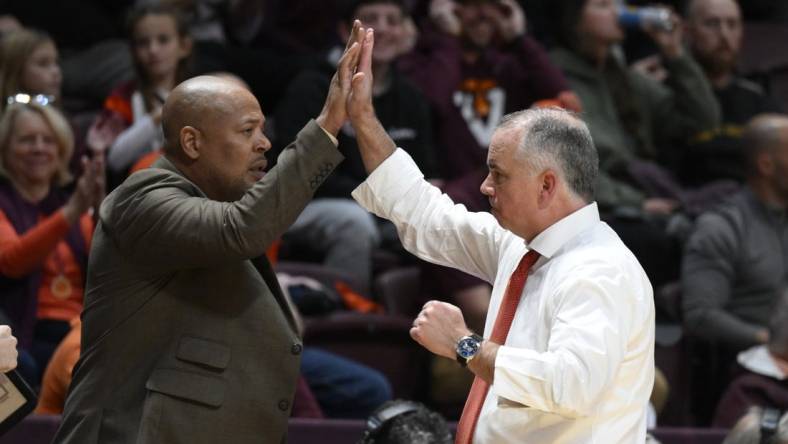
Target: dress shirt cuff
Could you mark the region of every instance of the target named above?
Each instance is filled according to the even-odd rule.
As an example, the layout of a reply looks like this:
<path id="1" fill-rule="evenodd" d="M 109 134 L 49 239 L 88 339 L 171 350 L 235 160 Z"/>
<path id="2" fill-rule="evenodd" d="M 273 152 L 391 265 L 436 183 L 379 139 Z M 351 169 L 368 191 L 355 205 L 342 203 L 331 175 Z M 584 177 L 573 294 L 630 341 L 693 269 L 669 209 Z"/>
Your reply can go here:
<path id="1" fill-rule="evenodd" d="M 494 381 L 491 389 L 495 395 L 520 404 L 544 411 L 550 411 L 550 386 L 549 363 L 545 362 L 545 356 L 532 350 L 507 346 L 502 346 L 498 349 L 494 367 Z"/>
<path id="2" fill-rule="evenodd" d="M 339 146 L 338 145 L 338 139 L 332 134 L 322 127 L 323 126 L 318 125 L 325 134 L 330 140 L 335 147 Z"/>
<path id="3" fill-rule="evenodd" d="M 362 206 L 368 210 L 380 216 L 386 217 L 394 204 L 405 197 L 410 189 L 417 183 L 422 180 L 424 176 L 408 153 L 401 148 L 397 148 L 395 152 L 386 159 L 369 175 L 367 179 L 352 192 L 352 197 Z"/>

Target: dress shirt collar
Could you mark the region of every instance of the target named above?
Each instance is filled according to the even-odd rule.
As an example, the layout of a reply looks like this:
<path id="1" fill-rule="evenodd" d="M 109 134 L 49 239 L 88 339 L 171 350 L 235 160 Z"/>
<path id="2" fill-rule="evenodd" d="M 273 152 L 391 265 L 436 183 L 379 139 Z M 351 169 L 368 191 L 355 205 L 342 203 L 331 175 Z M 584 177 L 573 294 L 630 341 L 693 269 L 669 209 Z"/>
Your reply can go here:
<path id="1" fill-rule="evenodd" d="M 788 375 L 783 374 L 779 367 L 765 345 L 759 345 L 746 350 L 739 353 L 736 360 L 746 369 L 758 374 L 774 378 L 780 380 L 788 379 Z"/>
<path id="2" fill-rule="evenodd" d="M 526 244 L 528 248 L 536 251 L 546 259 L 550 259 L 557 251 L 576 236 L 600 221 L 600 218 L 596 202 L 592 202 L 556 222 L 540 233 L 529 243 Z"/>

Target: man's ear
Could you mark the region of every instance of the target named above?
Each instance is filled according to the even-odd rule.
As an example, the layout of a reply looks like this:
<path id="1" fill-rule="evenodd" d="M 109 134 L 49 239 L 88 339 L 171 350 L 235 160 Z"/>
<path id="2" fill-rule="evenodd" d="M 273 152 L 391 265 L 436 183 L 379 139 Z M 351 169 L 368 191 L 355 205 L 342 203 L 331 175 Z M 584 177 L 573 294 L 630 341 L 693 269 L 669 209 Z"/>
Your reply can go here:
<path id="1" fill-rule="evenodd" d="M 539 177 L 541 186 L 538 197 L 538 207 L 541 209 L 547 208 L 553 199 L 557 192 L 558 184 L 558 178 L 556 172 L 551 169 L 546 169 Z"/>
<path id="2" fill-rule="evenodd" d="M 200 156 L 202 143 L 202 133 L 197 129 L 190 126 L 184 126 L 180 132 L 180 145 L 185 156 L 192 161 L 197 160 Z"/>

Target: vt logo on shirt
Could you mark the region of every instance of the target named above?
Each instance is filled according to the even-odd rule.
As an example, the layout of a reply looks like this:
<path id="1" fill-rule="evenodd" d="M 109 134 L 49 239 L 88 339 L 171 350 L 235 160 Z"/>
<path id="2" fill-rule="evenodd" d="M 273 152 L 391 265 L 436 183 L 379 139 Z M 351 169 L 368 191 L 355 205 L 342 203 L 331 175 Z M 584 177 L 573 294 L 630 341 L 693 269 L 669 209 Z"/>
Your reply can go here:
<path id="1" fill-rule="evenodd" d="M 454 103 L 459 109 L 462 116 L 479 145 L 485 148 L 489 145 L 493 132 L 502 118 L 505 107 L 505 91 L 498 86 L 494 79 L 480 79 L 470 78 L 464 80 L 460 86 L 460 90 L 455 92 L 453 98 Z"/>

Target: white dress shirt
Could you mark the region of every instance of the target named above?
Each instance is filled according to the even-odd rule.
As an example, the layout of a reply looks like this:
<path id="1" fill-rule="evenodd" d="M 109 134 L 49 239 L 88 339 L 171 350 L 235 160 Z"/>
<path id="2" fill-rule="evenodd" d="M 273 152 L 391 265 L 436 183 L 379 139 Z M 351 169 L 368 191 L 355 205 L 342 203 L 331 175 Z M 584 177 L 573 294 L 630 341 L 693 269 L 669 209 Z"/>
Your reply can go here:
<path id="1" fill-rule="evenodd" d="M 645 442 L 647 405 L 654 381 L 654 311 L 652 287 L 640 264 L 612 230 L 600 220 L 596 204 L 589 204 L 545 229 L 528 246 L 523 239 L 502 228 L 490 213 L 469 213 L 463 205 L 457 205 L 427 182 L 405 150 L 397 149 L 353 193 L 353 197 L 368 210 L 395 223 L 404 247 L 426 261 L 457 268 L 494 284 L 483 336 L 489 338 L 510 276 L 529 247 L 542 255 L 532 268 L 505 344 L 499 348 L 495 363 L 494 380 L 483 405 L 473 443 L 591 443 L 604 444 Z"/>

